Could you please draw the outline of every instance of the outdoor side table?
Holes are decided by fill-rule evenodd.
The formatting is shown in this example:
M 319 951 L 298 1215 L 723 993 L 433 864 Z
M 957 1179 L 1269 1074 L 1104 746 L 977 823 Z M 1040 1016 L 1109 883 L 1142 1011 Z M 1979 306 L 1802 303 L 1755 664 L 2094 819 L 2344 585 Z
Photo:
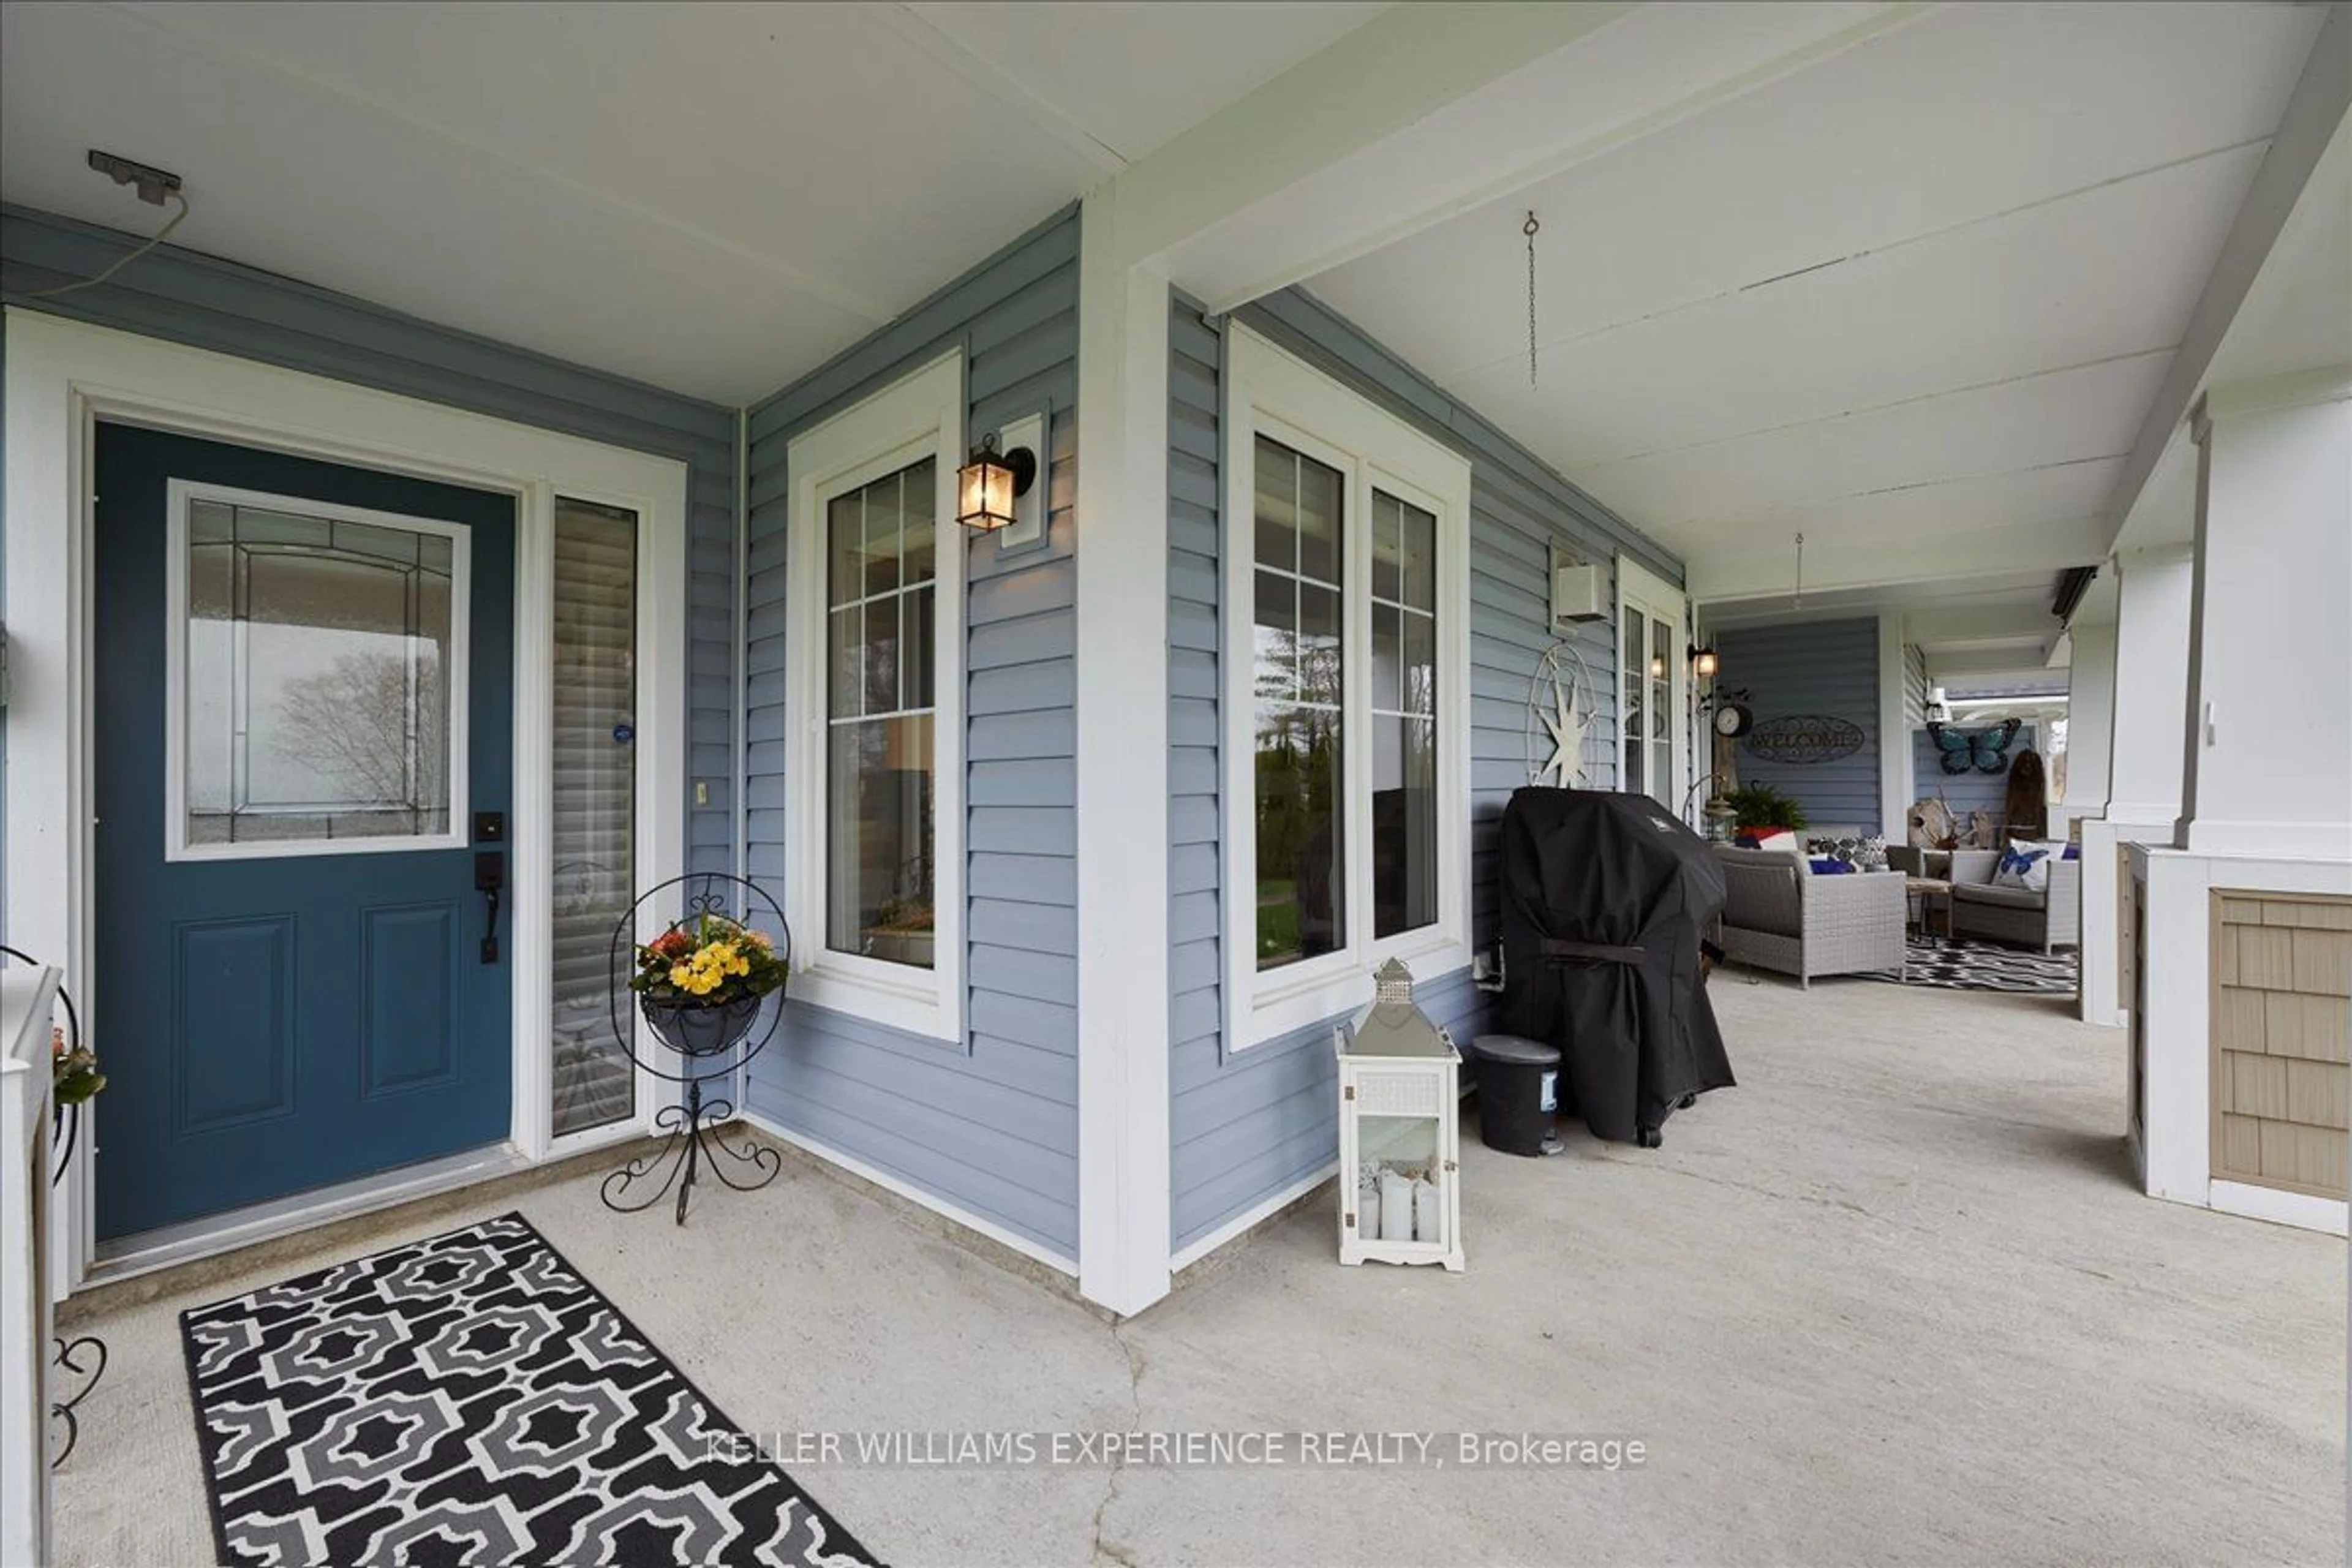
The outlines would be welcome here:
M 1944 940 L 1952 940 L 1952 883 L 1947 879 L 1906 876 L 1906 889 L 1909 899 L 1916 901 L 1920 912 L 1917 919 L 1908 922 L 1918 927 L 1923 935 L 1934 935 L 1930 923 L 1933 911 L 1933 901 L 1940 899 L 1945 918 Z

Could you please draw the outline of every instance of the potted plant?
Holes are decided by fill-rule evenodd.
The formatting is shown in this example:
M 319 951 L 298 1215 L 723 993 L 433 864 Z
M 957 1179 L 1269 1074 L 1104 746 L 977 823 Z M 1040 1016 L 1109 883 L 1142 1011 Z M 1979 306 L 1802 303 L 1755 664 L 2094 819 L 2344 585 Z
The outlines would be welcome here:
M 68 1049 L 63 1029 L 52 1030 L 53 1100 L 61 1109 L 79 1106 L 93 1097 L 106 1086 L 107 1079 L 98 1071 L 94 1052 L 78 1046 Z
M 1723 795 L 1721 800 L 1735 812 L 1738 829 L 1784 828 L 1800 832 L 1808 825 L 1805 812 L 1790 795 L 1768 784 L 1748 784 Z
M 674 1050 L 689 1057 L 712 1056 L 731 1048 L 749 1033 L 765 996 L 783 987 L 791 970 L 763 932 L 725 915 L 703 910 L 674 923 L 653 942 L 635 947 L 636 967 L 629 984 L 649 1025 Z

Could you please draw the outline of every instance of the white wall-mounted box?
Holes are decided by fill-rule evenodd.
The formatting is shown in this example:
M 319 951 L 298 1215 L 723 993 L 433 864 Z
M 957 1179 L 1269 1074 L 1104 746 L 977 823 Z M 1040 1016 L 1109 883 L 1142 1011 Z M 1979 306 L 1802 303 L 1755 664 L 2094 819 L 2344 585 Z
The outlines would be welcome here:
M 1608 587 L 1601 567 L 1596 563 L 1554 566 L 1551 585 L 1551 617 L 1555 626 L 1574 622 L 1605 619 L 1610 616 Z

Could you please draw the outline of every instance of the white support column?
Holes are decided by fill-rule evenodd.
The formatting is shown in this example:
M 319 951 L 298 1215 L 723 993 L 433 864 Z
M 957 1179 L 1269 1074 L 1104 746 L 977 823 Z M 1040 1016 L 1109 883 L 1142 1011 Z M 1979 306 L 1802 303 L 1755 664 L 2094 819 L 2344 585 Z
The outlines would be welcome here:
M 2114 837 L 2104 822 L 2111 778 L 2110 757 L 2116 704 L 2117 626 L 2104 619 L 2071 623 L 2065 795 L 2052 824 L 2053 836 L 2073 837 L 2081 847 L 2083 895 L 2077 937 L 2079 963 L 2078 1016 L 2087 1022 L 2114 1023 L 2118 953 Z
M 2193 852 L 2352 861 L 2352 710 L 2342 687 L 2352 662 L 2352 621 L 2346 595 L 2352 583 L 2352 365 L 2209 392 L 2192 423 L 2200 448 L 2196 563 L 2192 605 L 2190 722 L 2179 844 Z
M 2137 825 L 2169 824 L 2179 815 L 2188 694 L 2191 551 L 2184 546 L 2130 551 L 2117 559 L 2119 601 L 2116 636 L 2114 720 L 2109 750 L 2111 778 L 2105 817 Z
M 1877 673 L 1878 677 L 1880 833 L 1892 844 L 1907 842 L 1907 812 L 1914 796 L 1912 737 L 1905 716 L 1904 687 L 1906 677 L 1904 655 L 1904 622 L 1900 614 L 1882 614 L 1877 620 Z
M 2352 710 L 2342 687 L 2352 656 L 2346 589 L 2352 584 L 2352 365 L 2209 390 L 2191 422 L 2200 454 L 2189 653 L 2189 732 L 2177 847 L 2134 851 L 2146 868 L 2146 1016 L 2133 1020 L 2146 1063 L 2145 1181 L 2151 1194 L 2344 1235 L 2342 1111 L 2304 1094 L 2284 1104 L 2247 1098 L 2242 1079 L 2213 1077 L 2216 1050 L 2262 1056 L 2273 1037 L 2224 1003 L 2230 987 L 2263 999 L 2265 1020 L 2275 994 L 2325 996 L 2333 987 L 2324 973 L 2309 973 L 2300 930 L 2289 969 L 2260 968 L 2218 928 L 2216 894 L 2262 900 L 2262 926 L 2270 923 L 2270 895 L 2352 898 Z M 2263 1176 L 2242 1152 L 2224 1162 L 2215 1142 L 2232 1115 L 2258 1124 Z M 2273 1126 L 2321 1147 L 2317 1160 L 2281 1166 L 2273 1161 Z M 2341 1083 L 2342 1069 L 2320 1061 L 2315 1077 Z
M 2059 821 L 2104 816 L 2110 785 L 2110 753 L 2116 695 L 2117 628 L 2112 621 L 2070 624 L 2069 700 L 2068 704 L 2065 796 Z
M 2117 620 L 2114 632 L 2106 798 L 2096 820 L 2084 821 L 2082 837 L 2082 910 L 2079 1012 L 2086 1023 L 2115 1026 L 2125 1018 L 2118 1002 L 2117 845 L 2131 843 L 2170 843 L 2179 805 L 2186 728 L 2191 560 L 2188 546 L 2129 550 L 2117 556 Z
M 1130 261 L 1121 247 L 1117 183 L 1087 196 L 1083 209 L 1080 275 L 1076 632 L 1076 784 L 1079 1280 L 1085 1297 L 1126 1316 L 1166 1295 L 1171 1277 L 1167 560 L 1168 342 L 1170 289 L 1164 274 Z

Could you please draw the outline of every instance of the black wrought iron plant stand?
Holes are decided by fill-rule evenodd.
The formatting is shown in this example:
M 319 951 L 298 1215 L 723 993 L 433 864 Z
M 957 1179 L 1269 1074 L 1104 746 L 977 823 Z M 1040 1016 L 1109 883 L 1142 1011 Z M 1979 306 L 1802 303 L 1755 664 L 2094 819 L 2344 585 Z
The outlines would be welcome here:
M 726 1129 L 737 1110 L 730 1095 L 705 1095 L 704 1083 L 737 1071 L 758 1055 L 774 1035 L 782 1017 L 783 992 L 718 1008 L 663 1010 L 650 1005 L 643 1009 L 654 1035 L 677 1062 L 677 1071 L 641 1047 L 632 1014 L 639 1010 L 624 977 L 632 973 L 642 910 L 674 889 L 682 889 L 680 924 L 705 915 L 719 916 L 764 931 L 788 963 L 792 940 L 779 906 L 752 881 L 729 873 L 708 872 L 673 878 L 641 895 L 616 924 L 612 943 L 610 1012 L 615 1037 L 635 1065 L 656 1078 L 685 1086 L 685 1103 L 663 1106 L 655 1116 L 656 1132 L 667 1135 L 660 1146 L 608 1174 L 599 1190 L 602 1202 L 615 1212 L 635 1213 L 654 1205 L 675 1187 L 674 1224 L 683 1225 L 698 1176 L 705 1168 L 724 1185 L 744 1193 L 764 1187 L 781 1173 L 782 1154 L 739 1130 L 731 1145 Z
M 52 1400 L 50 1417 L 64 1424 L 64 1438 L 51 1457 L 51 1468 L 61 1467 L 77 1447 L 79 1436 L 78 1406 L 89 1395 L 108 1368 L 109 1350 L 101 1337 L 85 1334 L 69 1339 L 54 1336 L 54 1363 L 63 1372 L 82 1381 L 70 1396 Z M 60 1184 L 68 1171 L 83 1119 L 80 1104 L 53 1103 L 52 1142 L 54 1150 L 50 1186 Z M 66 1018 L 68 1051 L 78 1053 L 82 1046 L 78 1012 L 70 995 L 60 986 L 57 994 Z M 0 945 L 0 956 L 38 966 L 38 961 L 14 947 Z

